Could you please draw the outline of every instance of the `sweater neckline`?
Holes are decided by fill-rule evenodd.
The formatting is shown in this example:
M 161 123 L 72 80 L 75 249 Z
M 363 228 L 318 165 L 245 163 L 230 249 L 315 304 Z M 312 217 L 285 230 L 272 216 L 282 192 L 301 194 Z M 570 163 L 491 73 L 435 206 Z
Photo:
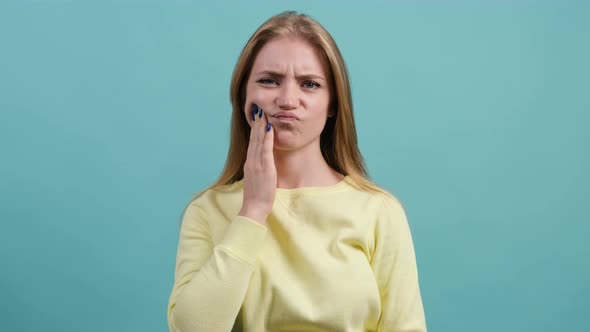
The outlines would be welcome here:
M 316 194 L 336 192 L 341 191 L 349 187 L 352 179 L 347 175 L 338 182 L 334 184 L 323 186 L 314 186 L 294 188 L 276 188 L 276 194 L 279 196 L 287 196 L 305 194 Z M 240 188 L 243 188 L 243 179 L 236 182 Z
M 323 186 L 314 186 L 294 188 L 277 188 L 276 191 L 277 195 L 287 196 L 297 194 L 309 194 L 314 193 L 314 194 L 334 192 L 341 191 L 349 186 L 350 177 L 347 175 L 338 182 L 334 184 Z

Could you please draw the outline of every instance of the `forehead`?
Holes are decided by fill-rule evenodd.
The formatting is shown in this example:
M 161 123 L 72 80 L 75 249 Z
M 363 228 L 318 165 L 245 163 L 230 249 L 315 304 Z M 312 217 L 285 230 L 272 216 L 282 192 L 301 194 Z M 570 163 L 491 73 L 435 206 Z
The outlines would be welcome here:
M 308 74 L 312 73 L 325 75 L 326 71 L 327 65 L 320 52 L 312 44 L 301 38 L 295 37 L 283 37 L 268 41 L 258 53 L 254 62 L 252 70 L 255 73 L 259 71 L 268 70 L 283 72 L 289 72 L 294 71 L 297 73 L 304 73 Z

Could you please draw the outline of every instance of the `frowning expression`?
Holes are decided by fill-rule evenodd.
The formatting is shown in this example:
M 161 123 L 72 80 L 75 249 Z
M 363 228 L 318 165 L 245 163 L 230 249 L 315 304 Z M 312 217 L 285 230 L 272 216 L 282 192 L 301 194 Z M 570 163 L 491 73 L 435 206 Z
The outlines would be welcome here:
M 251 123 L 251 110 L 254 103 L 261 107 L 275 130 L 274 148 L 282 150 L 297 150 L 314 143 L 319 143 L 320 136 L 329 115 L 330 88 L 327 73 L 327 66 L 317 49 L 303 39 L 295 37 L 285 37 L 272 40 L 266 43 L 258 53 L 255 60 L 247 82 L 246 93 L 246 103 L 244 107 L 246 119 Z

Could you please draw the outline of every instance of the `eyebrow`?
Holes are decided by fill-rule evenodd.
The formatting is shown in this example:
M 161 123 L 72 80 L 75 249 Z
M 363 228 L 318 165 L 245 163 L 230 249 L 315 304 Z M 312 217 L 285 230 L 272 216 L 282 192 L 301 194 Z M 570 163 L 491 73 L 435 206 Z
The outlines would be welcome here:
M 304 74 L 302 75 L 298 75 L 297 74 L 296 79 L 300 80 L 307 79 L 320 79 L 325 81 L 325 79 L 323 76 L 314 74 Z M 281 73 L 269 70 L 264 70 L 257 73 L 255 74 L 258 75 L 267 75 L 280 78 L 283 78 L 285 75 Z

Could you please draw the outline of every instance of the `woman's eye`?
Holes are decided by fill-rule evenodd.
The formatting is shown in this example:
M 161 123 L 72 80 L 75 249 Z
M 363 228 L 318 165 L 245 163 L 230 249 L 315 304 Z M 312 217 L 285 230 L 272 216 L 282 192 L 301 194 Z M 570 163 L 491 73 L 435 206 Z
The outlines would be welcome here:
M 272 79 L 261 79 L 256 82 L 258 83 L 267 84 L 271 84 L 276 82 Z
M 307 81 L 303 83 L 306 88 L 314 89 L 312 88 L 319 88 L 320 86 L 320 84 L 314 81 Z
M 302 86 L 308 89 L 315 89 L 320 87 L 320 84 L 314 81 L 309 80 L 304 82 L 303 82 Z M 256 81 L 258 83 L 265 85 L 278 84 L 278 81 L 274 79 L 267 78 L 263 78 Z

